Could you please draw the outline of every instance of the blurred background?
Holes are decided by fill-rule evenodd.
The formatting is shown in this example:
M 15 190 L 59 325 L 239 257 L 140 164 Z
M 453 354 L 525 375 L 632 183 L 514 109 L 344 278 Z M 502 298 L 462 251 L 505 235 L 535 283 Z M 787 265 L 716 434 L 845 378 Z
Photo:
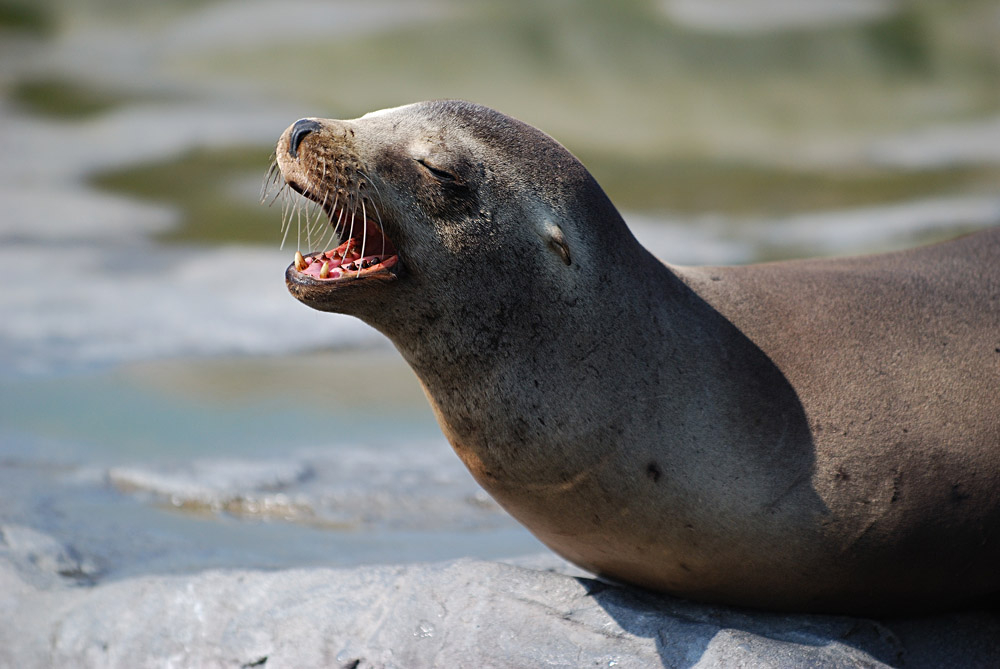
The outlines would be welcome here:
M 498 108 L 547 131 L 584 161 L 649 248 L 666 262 L 713 264 L 888 250 L 938 240 L 1000 223 L 1000 3 L 995 0 L 497 0 L 316 1 L 310 0 L 0 0 L 0 519 L 8 541 L 18 531 L 51 534 L 74 550 L 72 577 L 85 580 L 217 566 L 343 565 L 531 553 L 541 547 L 477 488 L 438 431 L 415 379 L 381 335 L 352 319 L 312 312 L 286 295 L 282 275 L 301 239 L 281 245 L 280 206 L 261 206 L 259 193 L 277 135 L 299 116 L 351 118 L 372 110 L 430 98 L 460 97 Z

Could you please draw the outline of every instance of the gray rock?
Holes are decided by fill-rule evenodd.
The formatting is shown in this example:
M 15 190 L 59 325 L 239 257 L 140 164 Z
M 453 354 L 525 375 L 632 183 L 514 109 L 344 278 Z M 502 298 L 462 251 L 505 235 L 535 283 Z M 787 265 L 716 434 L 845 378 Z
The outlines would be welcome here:
M 93 583 L 99 572 L 98 567 L 91 561 L 80 556 L 73 548 L 62 544 L 52 537 L 29 527 L 15 524 L 0 525 L 0 558 L 5 558 L 10 568 L 16 569 L 25 580 L 36 585 L 52 585 L 61 579 L 69 579 L 84 583 Z
M 463 560 L 438 564 L 274 571 L 217 570 L 182 576 L 144 576 L 85 587 L 31 581 L 8 550 L 0 561 L 0 666 L 149 667 L 435 667 L 769 667 L 994 666 L 1000 656 L 1000 616 L 987 613 L 966 613 L 903 621 L 880 621 L 832 616 L 774 614 L 694 604 L 563 573 L 566 563 L 538 558 L 514 564 Z

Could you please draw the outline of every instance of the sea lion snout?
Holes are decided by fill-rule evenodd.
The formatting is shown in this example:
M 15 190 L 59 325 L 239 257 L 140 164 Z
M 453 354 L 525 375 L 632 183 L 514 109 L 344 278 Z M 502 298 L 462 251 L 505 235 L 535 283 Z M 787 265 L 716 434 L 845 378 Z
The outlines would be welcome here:
M 309 134 L 320 129 L 320 125 L 316 120 L 305 118 L 297 121 L 291 126 L 291 130 L 288 142 L 288 152 L 293 158 L 297 158 L 299 146 L 304 138 Z

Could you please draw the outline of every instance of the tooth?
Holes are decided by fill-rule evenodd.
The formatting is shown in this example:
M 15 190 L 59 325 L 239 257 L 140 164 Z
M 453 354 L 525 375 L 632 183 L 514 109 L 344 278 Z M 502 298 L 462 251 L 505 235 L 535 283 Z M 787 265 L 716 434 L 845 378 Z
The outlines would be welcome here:
M 327 279 L 329 276 L 330 265 L 328 261 L 325 261 L 321 268 L 320 275 L 319 275 L 321 279 Z
M 296 270 L 301 271 L 305 269 L 307 265 L 306 266 L 305 260 L 301 252 L 297 251 L 296 250 L 294 262 Z

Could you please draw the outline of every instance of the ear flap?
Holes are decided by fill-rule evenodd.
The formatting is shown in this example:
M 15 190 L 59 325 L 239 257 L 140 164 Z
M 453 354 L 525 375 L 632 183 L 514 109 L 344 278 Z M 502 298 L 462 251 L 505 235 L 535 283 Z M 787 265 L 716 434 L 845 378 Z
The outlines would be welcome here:
M 571 263 L 571 258 L 568 243 L 560 227 L 547 219 L 542 226 L 542 235 L 549 248 L 560 256 L 565 265 L 569 266 Z

